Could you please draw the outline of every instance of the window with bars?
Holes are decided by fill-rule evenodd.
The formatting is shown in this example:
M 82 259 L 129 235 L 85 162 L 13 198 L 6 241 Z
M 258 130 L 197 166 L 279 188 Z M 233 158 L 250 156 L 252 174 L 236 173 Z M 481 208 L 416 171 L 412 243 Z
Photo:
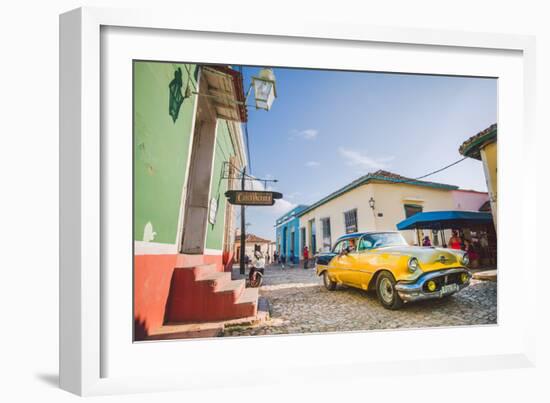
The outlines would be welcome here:
M 357 221 L 357 209 L 355 209 L 345 212 L 344 211 L 345 227 L 346 233 L 350 233 L 357 232 L 358 228 Z
M 413 204 L 405 204 L 404 206 L 406 218 L 408 218 L 418 213 L 420 213 L 423 211 L 423 207 L 419 205 Z
M 331 248 L 331 235 L 330 218 L 326 217 L 328 218 L 322 218 L 321 220 L 322 228 L 323 244 L 322 246 L 324 251 L 329 251 Z

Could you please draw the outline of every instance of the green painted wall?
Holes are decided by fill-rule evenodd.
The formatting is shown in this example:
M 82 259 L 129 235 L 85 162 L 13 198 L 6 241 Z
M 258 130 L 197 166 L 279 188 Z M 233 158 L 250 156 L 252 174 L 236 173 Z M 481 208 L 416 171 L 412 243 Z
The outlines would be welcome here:
M 224 224 L 226 203 L 226 198 L 224 194 L 227 190 L 228 186 L 228 179 L 222 179 L 224 166 L 224 162 L 229 160 L 232 155 L 235 155 L 235 151 L 231 141 L 230 134 L 227 122 L 223 120 L 219 120 L 217 125 L 216 144 L 210 195 L 210 199 L 214 198 L 218 200 L 218 205 L 215 224 L 207 223 L 207 227 L 206 248 L 211 249 L 222 250 L 223 246 Z
M 169 112 L 169 103 L 170 95 L 169 86 L 177 69 L 181 67 L 183 85 L 181 90 L 184 95 L 190 70 L 191 91 L 196 83 L 196 65 L 148 62 L 134 62 L 134 240 L 143 240 L 145 226 L 149 221 L 152 225 L 152 230 L 156 233 L 152 242 L 172 244 L 176 242 L 182 190 L 185 178 L 191 137 L 193 113 L 195 108 L 196 96 L 192 95 L 184 100 L 175 123 Z

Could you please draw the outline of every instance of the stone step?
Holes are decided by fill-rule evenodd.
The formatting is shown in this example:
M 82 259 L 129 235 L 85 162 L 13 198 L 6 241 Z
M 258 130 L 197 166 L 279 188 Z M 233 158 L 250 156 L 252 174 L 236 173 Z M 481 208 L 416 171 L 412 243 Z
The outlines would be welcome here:
M 224 286 L 224 284 L 231 282 L 231 273 L 227 272 L 209 272 L 200 276 L 200 278 L 196 280 L 201 282 L 205 281 L 210 282 L 213 287 L 217 290 Z
M 191 324 L 166 324 L 155 330 L 147 336 L 146 340 L 170 340 L 179 339 L 200 338 L 219 337 L 223 332 L 224 328 L 223 323 L 219 322 L 217 323 Z
M 483 270 L 485 271 L 480 271 L 473 273 L 473 278 L 477 280 L 492 281 L 497 281 L 497 270 Z
M 234 301 L 236 301 L 246 289 L 245 287 L 246 285 L 245 280 L 231 280 L 224 283 L 223 282 L 216 288 L 215 293 L 232 293 L 233 295 Z M 231 273 L 226 273 L 229 274 Z
M 165 319 L 167 323 L 179 322 L 201 322 L 218 321 L 224 319 L 234 319 L 256 315 L 258 290 L 246 291 L 246 284 L 244 279 L 232 280 L 230 272 L 219 272 L 215 264 L 177 267 L 174 271 L 166 311 Z
M 224 329 L 234 326 L 255 326 L 269 320 L 270 316 L 269 309 L 269 302 L 261 296 L 258 301 L 258 305 L 256 313 L 250 316 L 245 316 L 234 319 L 206 322 L 167 323 L 160 327 L 147 336 L 145 340 L 165 340 L 178 339 L 201 338 L 216 337 L 223 336 Z M 250 306 L 251 299 L 247 297 L 245 302 Z M 252 291 L 246 293 L 251 295 L 258 294 Z M 254 311 L 248 308 L 249 313 Z M 258 289 L 249 289 L 253 291 Z
M 257 288 L 245 288 L 239 297 L 236 302 L 238 304 L 246 304 L 248 303 L 253 304 L 257 304 L 258 300 L 259 293 L 259 289 Z
M 203 277 L 209 275 L 210 273 L 214 273 L 218 272 L 215 264 L 197 264 L 199 265 L 194 265 L 182 266 L 176 267 L 176 270 L 188 270 L 194 276 L 195 280 L 199 280 Z

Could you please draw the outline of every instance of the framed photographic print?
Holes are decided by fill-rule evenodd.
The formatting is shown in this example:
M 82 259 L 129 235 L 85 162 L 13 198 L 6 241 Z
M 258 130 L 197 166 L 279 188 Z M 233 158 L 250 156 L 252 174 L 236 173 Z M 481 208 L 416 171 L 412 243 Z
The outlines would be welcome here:
M 533 185 L 513 167 L 518 159 L 530 163 L 534 41 L 524 36 L 376 28 L 308 23 L 294 26 L 197 20 L 183 23 L 169 13 L 85 8 L 61 15 L 61 143 L 60 386 L 77 394 L 104 394 L 245 384 L 246 375 L 272 367 L 281 382 L 298 374 L 315 380 L 352 371 L 362 377 L 372 374 L 404 374 L 421 365 L 429 372 L 530 366 L 533 358 L 532 321 L 528 313 L 536 298 L 531 292 L 518 299 L 516 283 L 534 274 L 533 255 L 513 252 L 526 249 L 535 214 L 525 208 L 529 200 L 514 189 Z

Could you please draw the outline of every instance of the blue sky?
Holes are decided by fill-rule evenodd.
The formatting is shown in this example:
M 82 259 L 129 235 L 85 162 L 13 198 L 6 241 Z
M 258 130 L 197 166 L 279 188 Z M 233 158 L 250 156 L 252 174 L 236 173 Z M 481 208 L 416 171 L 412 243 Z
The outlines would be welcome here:
M 462 158 L 457 149 L 463 141 L 497 121 L 497 79 L 315 70 L 274 68 L 278 96 L 269 112 L 249 108 L 248 128 L 252 175 L 262 178 L 276 178 L 279 182 L 272 185 L 274 189 L 283 193 L 283 199 L 271 207 L 247 207 L 247 231 L 269 239 L 275 239 L 274 220 L 297 204 L 310 204 L 362 175 L 382 169 L 409 177 L 417 177 L 438 169 Z M 479 161 L 468 159 L 459 164 L 425 179 L 456 185 L 462 188 L 486 191 L 483 169 Z M 250 77 L 258 73 L 258 67 L 244 67 L 245 85 L 250 84 Z M 253 92 L 248 101 L 253 104 Z

